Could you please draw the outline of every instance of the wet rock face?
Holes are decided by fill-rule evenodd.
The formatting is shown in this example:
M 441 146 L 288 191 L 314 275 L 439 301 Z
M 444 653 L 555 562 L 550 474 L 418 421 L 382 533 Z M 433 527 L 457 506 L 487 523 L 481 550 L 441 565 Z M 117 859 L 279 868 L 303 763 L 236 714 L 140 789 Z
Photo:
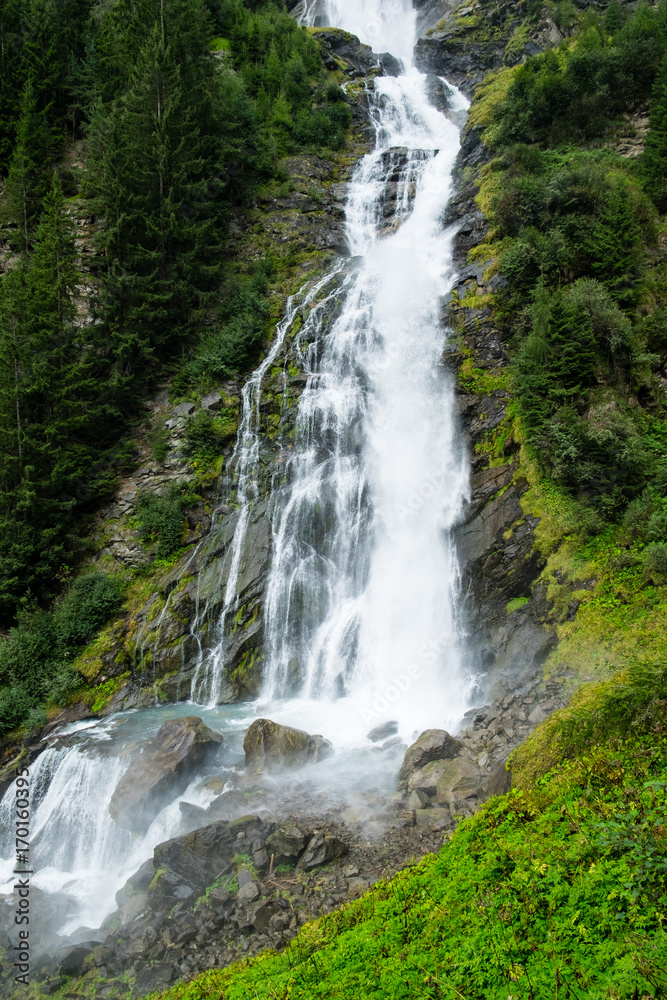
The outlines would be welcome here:
M 526 58 L 558 45 L 564 35 L 544 9 L 538 21 L 527 21 L 526 37 L 519 40 L 514 33 L 528 15 L 523 3 L 507 0 L 493 3 L 477 0 L 464 8 L 454 0 L 416 0 L 420 11 L 418 20 L 420 36 L 415 49 L 415 61 L 420 71 L 445 77 L 469 96 L 489 71 L 523 62 Z
M 218 751 L 223 741 L 223 737 L 206 726 L 200 718 L 192 716 L 166 721 L 161 727 L 157 735 L 144 749 L 142 754 L 134 760 L 117 785 L 110 803 L 109 812 L 118 824 L 134 832 L 144 832 L 158 813 L 174 796 L 184 790 L 195 773 L 205 761 Z
M 334 752 L 331 744 L 321 736 L 312 736 L 303 731 L 280 725 L 267 719 L 258 719 L 248 728 L 244 740 L 245 764 L 247 773 L 272 772 L 301 767 L 308 763 L 315 763 Z
M 327 28 L 317 31 L 315 37 L 321 50 L 325 67 L 332 72 L 343 70 L 347 76 L 353 78 L 366 76 L 379 67 L 378 60 L 369 46 L 364 44 L 354 35 L 341 29 L 331 28 Z

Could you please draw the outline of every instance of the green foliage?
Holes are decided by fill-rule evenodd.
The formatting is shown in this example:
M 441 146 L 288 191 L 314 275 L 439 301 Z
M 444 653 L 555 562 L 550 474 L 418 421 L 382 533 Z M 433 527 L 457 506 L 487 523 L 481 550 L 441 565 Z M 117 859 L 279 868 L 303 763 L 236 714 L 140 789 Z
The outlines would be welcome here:
M 537 286 L 531 309 L 532 325 L 517 354 L 515 362 L 515 389 L 528 442 L 539 456 L 541 465 L 556 482 L 594 501 L 608 514 L 625 507 L 645 481 L 651 457 L 641 437 L 641 430 L 630 412 L 622 409 L 614 396 L 599 390 L 601 370 L 612 384 L 630 370 L 633 346 L 631 324 L 602 285 L 592 279 L 581 279 L 563 290 L 548 291 L 542 283 Z
M 6 178 L 2 221 L 10 224 L 4 235 L 21 250 L 22 261 L 0 279 L 0 623 L 12 625 L 22 598 L 48 602 L 76 556 L 85 513 L 113 488 L 119 437 L 138 411 L 138 400 L 157 375 L 174 365 L 177 390 L 201 389 L 245 372 L 256 361 L 270 324 L 266 293 L 270 268 L 260 264 L 246 278 L 222 269 L 229 208 L 249 203 L 258 185 L 277 175 L 279 157 L 308 147 L 339 147 L 351 118 L 344 93 L 324 69 L 317 44 L 278 3 L 247 3 L 231 0 L 209 5 L 202 0 L 122 0 L 93 8 L 89 0 L 32 0 L 27 4 L 6 0 L 0 8 L 0 171 Z M 93 292 L 82 311 L 74 227 L 57 180 L 47 194 L 52 163 L 62 159 L 66 144 L 85 135 L 87 209 L 100 220 Z M 213 426 L 204 426 L 191 451 L 214 454 L 234 421 L 217 418 Z M 158 461 L 167 456 L 164 432 L 152 442 Z M 77 169 L 61 171 L 75 194 Z M 174 538 L 159 542 L 159 552 L 173 551 Z
M 33 240 L 32 254 L 1 279 L 0 291 L 0 617 L 11 622 L 17 601 L 26 596 L 47 597 L 57 592 L 57 577 L 71 561 L 77 546 L 75 512 L 83 481 L 93 490 L 99 481 L 94 462 L 105 444 L 110 421 L 118 415 L 105 399 L 106 366 L 95 333 L 77 324 L 77 288 L 81 279 L 77 271 L 73 227 L 65 209 L 60 183 L 54 173 L 50 192 L 45 200 L 42 219 Z
M 270 261 L 265 261 L 255 266 L 252 275 L 241 279 L 236 275 L 225 283 L 225 295 L 219 313 L 219 323 L 202 333 L 195 355 L 173 382 L 176 390 L 185 392 L 190 385 L 209 386 L 245 370 L 256 360 L 268 328 L 269 308 L 265 295 L 273 271 Z
M 32 726 L 37 724 L 39 702 L 61 704 L 68 694 L 82 680 L 70 664 L 75 656 L 122 607 L 122 590 L 116 578 L 94 573 L 77 578 L 69 589 L 54 605 L 53 610 L 47 611 L 29 605 L 20 612 L 17 624 L 0 644 L 0 736 L 25 723 Z
M 649 96 L 667 44 L 667 9 L 663 3 L 656 9 L 641 3 L 632 18 L 625 21 L 613 7 L 605 25 L 589 14 L 583 23 L 574 45 L 563 44 L 558 51 L 551 50 L 530 59 L 516 71 L 500 115 L 499 128 L 493 132 L 501 144 L 542 141 L 554 144 L 573 138 L 586 138 L 599 134 L 630 102 L 639 102 Z
M 231 414 L 223 414 L 219 416 L 215 416 L 207 410 L 199 409 L 186 425 L 185 435 L 186 447 L 189 454 L 198 459 L 207 460 L 217 457 L 225 446 L 236 437 L 237 427 L 236 421 Z
M 665 164 L 667 160 L 667 59 L 664 59 L 654 84 L 649 117 L 650 128 L 642 158 L 642 168 L 647 181 L 647 187 L 658 207 L 664 212 L 667 208 L 667 181 L 665 177 Z
M 137 504 L 137 518 L 142 539 L 147 542 L 157 542 L 156 555 L 157 559 L 168 559 L 180 548 L 184 524 L 184 510 L 194 499 L 186 487 L 172 484 L 164 496 L 159 496 L 153 493 L 145 493 L 139 497 Z
M 5 188 L 8 202 L 8 211 L 17 223 L 18 245 L 23 254 L 27 254 L 46 190 L 44 180 L 46 162 L 46 138 L 43 118 L 38 111 L 33 87 L 30 79 L 25 85 L 22 92 L 16 139 L 11 159 Z
M 500 246 L 500 268 L 510 285 L 500 304 L 500 317 L 513 344 L 513 386 L 527 445 L 541 472 L 583 504 L 593 506 L 602 519 L 618 519 L 649 482 L 665 456 L 664 425 L 654 374 L 667 356 L 663 312 L 667 286 L 646 267 L 657 243 L 657 211 L 647 193 L 657 197 L 656 179 L 664 174 L 660 134 L 664 68 L 655 80 L 667 46 L 667 4 L 654 9 L 642 4 L 627 19 L 620 7 L 609 6 L 604 23 L 588 11 L 575 38 L 515 69 L 486 117 L 486 135 L 497 155 L 484 171 L 480 202 L 487 206 L 495 240 Z M 607 147 L 594 148 L 593 137 L 609 134 L 619 113 L 630 110 L 653 89 L 651 130 L 642 170 Z M 655 581 L 662 579 L 652 556 L 647 556 L 647 573 Z

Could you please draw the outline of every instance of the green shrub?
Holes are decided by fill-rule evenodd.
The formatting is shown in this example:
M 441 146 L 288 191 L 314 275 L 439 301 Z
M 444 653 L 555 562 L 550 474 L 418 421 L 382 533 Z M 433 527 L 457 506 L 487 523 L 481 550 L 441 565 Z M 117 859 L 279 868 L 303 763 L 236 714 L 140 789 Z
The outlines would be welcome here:
M 119 611 L 122 605 L 122 589 L 118 580 L 112 576 L 94 573 L 76 578 L 65 596 L 56 604 L 53 615 L 54 626 L 58 637 L 58 645 L 67 654 L 86 645 L 109 619 Z
M 21 725 L 37 726 L 40 715 L 39 703 L 63 704 L 69 694 L 81 684 L 81 677 L 71 663 L 75 656 L 122 607 L 122 587 L 114 577 L 93 573 L 76 579 L 65 595 L 58 599 L 51 611 L 32 607 L 25 608 L 20 612 L 17 625 L 0 644 L 0 731 L 1 735 Z
M 661 582 L 667 579 L 667 545 L 663 543 L 652 543 L 645 548 L 644 557 L 644 565 L 646 574 L 652 578 L 657 578 Z
M 185 432 L 186 449 L 190 455 L 206 460 L 216 457 L 229 442 L 235 438 L 237 427 L 235 420 L 231 414 L 216 416 L 204 409 L 199 409 L 188 422 Z
M 184 510 L 194 499 L 185 487 L 173 483 L 163 497 L 152 493 L 146 493 L 139 497 L 137 504 L 137 518 L 143 542 L 157 542 L 156 559 L 169 559 L 180 548 L 184 524 Z

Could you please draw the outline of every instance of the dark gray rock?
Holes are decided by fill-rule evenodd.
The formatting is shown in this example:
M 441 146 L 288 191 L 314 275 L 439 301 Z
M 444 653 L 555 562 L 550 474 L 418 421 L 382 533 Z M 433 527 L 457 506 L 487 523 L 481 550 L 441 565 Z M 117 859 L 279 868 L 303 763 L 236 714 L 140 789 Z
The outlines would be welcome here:
M 310 831 L 304 831 L 301 827 L 291 824 L 285 824 L 279 828 L 266 839 L 266 850 L 269 855 L 274 855 L 274 864 L 286 864 L 295 862 L 304 850 L 311 836 Z
M 117 785 L 109 806 L 109 813 L 119 825 L 134 832 L 144 832 L 165 805 L 186 788 L 196 771 L 217 752 L 224 738 L 209 728 L 197 717 L 192 716 L 165 721 L 157 735 L 131 764 Z
M 377 68 L 377 61 L 370 47 L 364 44 L 354 35 L 341 29 L 331 28 L 326 28 L 317 32 L 314 37 L 320 48 L 325 67 L 333 72 L 341 70 L 347 75 L 353 78 L 367 75 Z
M 93 943 L 89 944 L 80 944 L 66 949 L 58 955 L 56 959 L 58 972 L 62 976 L 77 977 L 82 973 L 85 960 L 91 953 L 93 949 Z
M 304 853 L 297 864 L 299 868 L 307 871 L 324 864 L 329 861 L 342 856 L 348 852 L 348 845 L 332 834 L 315 834 L 309 842 Z
M 379 53 L 378 60 L 381 68 L 385 76 L 396 77 L 400 76 L 404 71 L 404 67 L 402 61 L 396 58 L 390 53 Z

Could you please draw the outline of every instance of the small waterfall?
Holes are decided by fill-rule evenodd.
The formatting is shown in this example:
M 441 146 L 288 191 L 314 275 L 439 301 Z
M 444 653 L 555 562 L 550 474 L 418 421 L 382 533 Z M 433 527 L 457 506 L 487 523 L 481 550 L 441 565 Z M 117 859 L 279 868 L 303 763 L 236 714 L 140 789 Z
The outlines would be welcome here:
M 288 300 L 283 320 L 278 324 L 272 346 L 266 357 L 244 386 L 242 396 L 242 416 L 235 449 L 229 464 L 233 470 L 233 482 L 228 478 L 224 490 L 230 492 L 234 485 L 239 509 L 228 558 L 221 561 L 221 589 L 222 575 L 226 571 L 223 606 L 215 627 L 215 641 L 204 648 L 201 641 L 203 623 L 209 620 L 210 612 L 206 601 L 200 609 L 198 601 L 196 615 L 190 631 L 200 647 L 198 660 L 193 676 L 190 695 L 192 701 L 213 707 L 219 700 L 225 662 L 225 636 L 231 620 L 238 609 L 239 597 L 237 590 L 239 571 L 252 506 L 260 497 L 260 466 L 261 425 L 260 408 L 263 380 L 285 348 L 285 343 L 298 317 L 304 320 L 301 336 L 306 336 L 320 323 L 338 292 L 336 286 L 322 297 L 323 293 L 332 283 L 341 265 L 337 265 L 332 272 L 316 282 L 310 282 Z
M 71 913 L 63 913 L 58 932 L 69 933 L 80 925 L 98 927 L 106 915 L 113 910 L 115 893 L 151 854 L 155 845 L 177 834 L 180 829 L 179 800 L 184 798 L 195 803 L 208 801 L 193 784 L 157 816 L 145 834 L 138 836 L 117 825 L 110 817 L 109 807 L 114 790 L 128 766 L 138 741 L 117 740 L 113 719 L 90 727 L 84 727 L 58 740 L 42 752 L 30 769 L 31 782 L 30 863 L 35 873 L 30 882 L 43 891 L 65 893 L 73 903 Z M 0 857 L 0 892 L 9 891 L 15 879 L 12 873 L 15 866 L 9 842 L 5 840 Z M 0 804 L 0 829 L 6 831 L 14 828 L 14 789 L 10 788 Z M 150 720 L 151 735 L 160 720 Z

